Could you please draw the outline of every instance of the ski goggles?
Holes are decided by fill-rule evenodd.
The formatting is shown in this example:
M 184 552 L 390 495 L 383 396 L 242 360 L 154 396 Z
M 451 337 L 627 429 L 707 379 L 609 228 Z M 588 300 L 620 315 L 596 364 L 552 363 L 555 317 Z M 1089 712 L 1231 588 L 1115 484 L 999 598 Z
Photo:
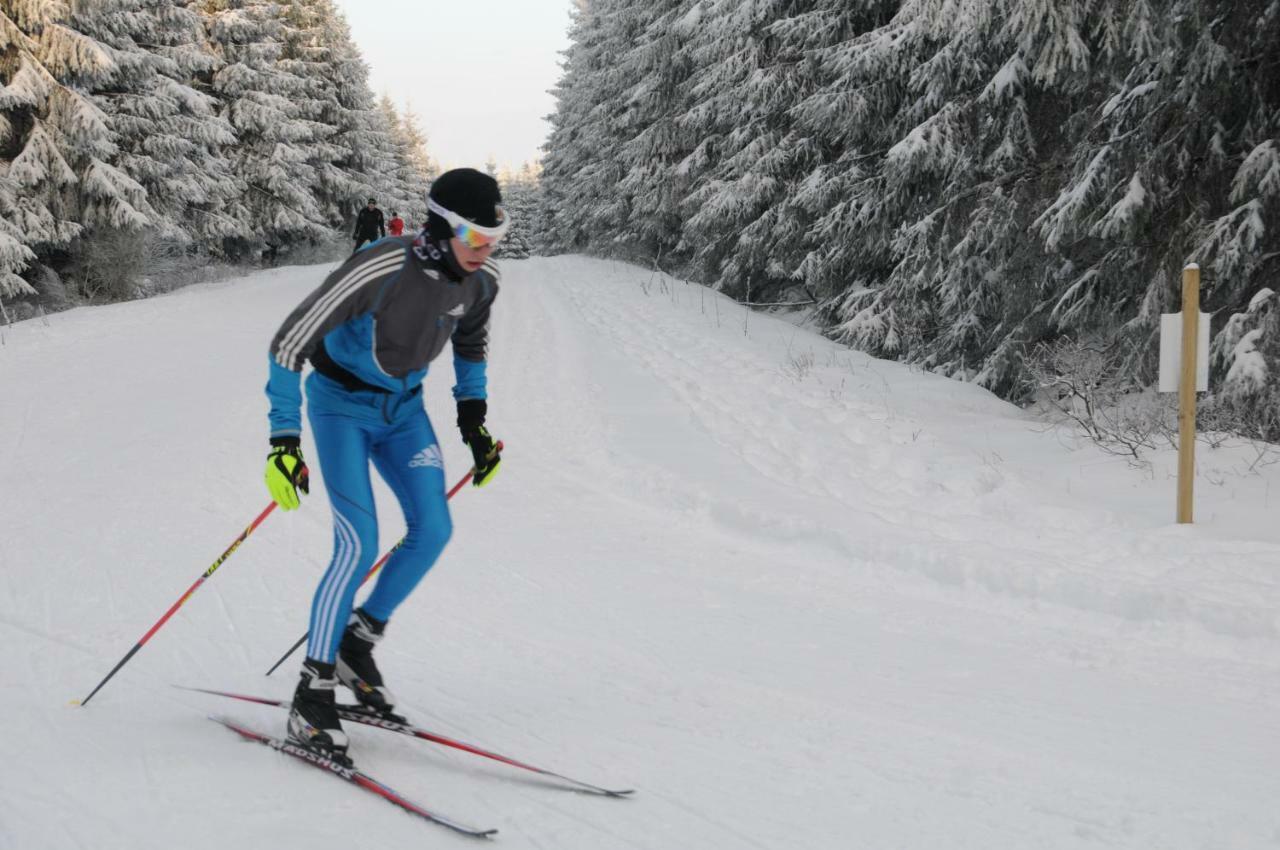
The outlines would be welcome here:
M 490 245 L 496 245 L 504 236 L 510 224 L 510 217 L 502 207 L 495 207 L 498 223 L 495 227 L 487 227 L 472 222 L 449 210 L 428 198 L 428 210 L 444 218 L 452 228 L 454 236 L 459 239 L 470 248 L 477 249 Z

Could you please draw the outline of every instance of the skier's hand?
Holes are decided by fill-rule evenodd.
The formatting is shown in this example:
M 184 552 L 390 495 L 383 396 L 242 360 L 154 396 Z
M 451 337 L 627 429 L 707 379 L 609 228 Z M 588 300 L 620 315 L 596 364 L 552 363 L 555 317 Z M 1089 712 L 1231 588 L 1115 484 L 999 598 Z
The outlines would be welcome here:
M 472 480 L 474 486 L 484 486 L 498 471 L 501 461 L 500 454 L 501 446 L 493 439 L 484 426 L 478 426 L 475 430 L 469 433 L 464 433 L 463 439 L 472 451 L 474 462 L 474 469 Z
M 272 449 L 268 456 L 265 477 L 266 484 L 272 498 L 280 508 L 286 511 L 294 510 L 300 506 L 299 489 L 303 493 L 309 493 L 309 472 L 302 455 L 299 438 L 295 437 L 272 438 Z
M 473 486 L 485 486 L 499 470 L 501 460 L 500 456 L 501 446 L 492 437 L 484 426 L 488 403 L 482 399 L 465 399 L 458 402 L 458 425 L 464 442 L 471 450 L 474 462 L 472 480 Z

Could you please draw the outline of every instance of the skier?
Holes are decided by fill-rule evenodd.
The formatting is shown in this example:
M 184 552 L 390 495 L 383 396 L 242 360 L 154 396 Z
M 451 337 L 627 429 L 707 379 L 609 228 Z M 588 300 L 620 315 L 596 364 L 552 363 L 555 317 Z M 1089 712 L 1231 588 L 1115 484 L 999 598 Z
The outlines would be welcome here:
M 378 239 L 386 236 L 383 213 L 376 207 L 376 199 L 369 197 L 366 207 L 360 211 L 357 217 L 354 234 L 355 244 L 353 251 L 357 251 L 367 242 L 373 242 Z
M 498 445 L 485 428 L 487 324 L 500 279 L 496 264 L 488 257 L 510 224 L 495 179 L 474 169 L 455 169 L 442 174 L 430 187 L 428 224 L 419 235 L 385 239 L 353 255 L 289 315 L 270 344 L 270 447 L 265 476 L 272 497 L 284 511 L 299 507 L 299 492 L 308 493 L 308 473 L 300 446 L 300 370 L 308 359 L 314 367 L 306 382 L 307 410 L 335 522 L 333 557 L 315 592 L 311 607 L 309 643 L 288 720 L 288 733 L 294 741 L 345 761 L 347 741 L 336 711 L 334 689 L 340 680 L 368 710 L 390 715 L 396 704 L 371 655 L 394 611 L 436 561 L 451 535 L 441 451 L 423 404 L 421 381 L 449 338 L 453 341 L 457 424 L 474 461 L 473 485 L 486 485 L 500 468 Z M 365 604 L 352 612 L 356 589 L 373 563 L 377 547 L 377 526 L 369 469 L 370 460 L 389 485 L 404 512 L 407 530 L 403 543 L 388 560 Z
M 396 211 L 392 211 L 390 220 L 387 224 L 387 229 L 390 236 L 397 237 L 403 235 L 405 224 Z

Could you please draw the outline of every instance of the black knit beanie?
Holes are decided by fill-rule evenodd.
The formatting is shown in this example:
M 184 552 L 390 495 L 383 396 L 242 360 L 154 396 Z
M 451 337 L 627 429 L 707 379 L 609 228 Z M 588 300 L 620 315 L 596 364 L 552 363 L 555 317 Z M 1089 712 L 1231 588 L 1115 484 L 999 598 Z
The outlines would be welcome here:
M 428 197 L 437 204 L 478 225 L 485 227 L 494 227 L 498 225 L 497 208 L 502 201 L 497 181 L 489 175 L 474 169 L 461 168 L 444 172 L 432 184 Z M 446 219 L 431 211 L 428 215 L 427 230 L 434 239 L 446 240 L 455 235 Z

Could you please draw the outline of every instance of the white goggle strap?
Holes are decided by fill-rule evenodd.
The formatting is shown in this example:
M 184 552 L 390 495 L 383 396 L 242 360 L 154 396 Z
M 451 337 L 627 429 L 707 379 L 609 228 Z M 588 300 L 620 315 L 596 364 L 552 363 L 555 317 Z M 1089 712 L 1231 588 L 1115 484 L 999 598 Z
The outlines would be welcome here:
M 481 234 L 495 239 L 503 236 L 510 225 L 510 218 L 503 207 L 496 208 L 500 222 L 496 227 L 488 227 L 477 224 L 440 205 L 432 199 L 428 198 L 428 210 L 442 216 L 455 230 L 463 225 Z

